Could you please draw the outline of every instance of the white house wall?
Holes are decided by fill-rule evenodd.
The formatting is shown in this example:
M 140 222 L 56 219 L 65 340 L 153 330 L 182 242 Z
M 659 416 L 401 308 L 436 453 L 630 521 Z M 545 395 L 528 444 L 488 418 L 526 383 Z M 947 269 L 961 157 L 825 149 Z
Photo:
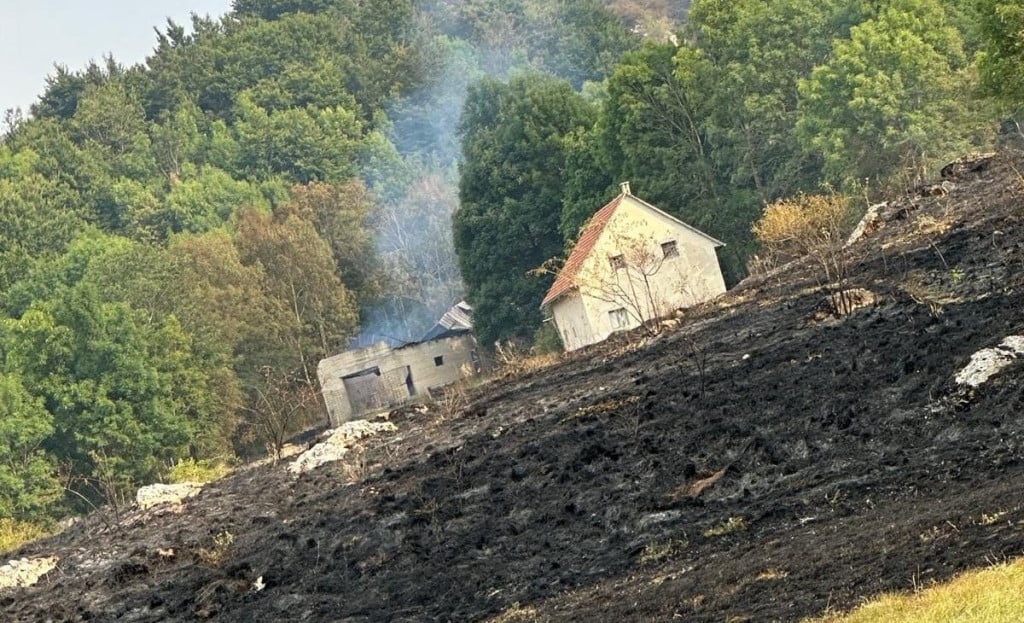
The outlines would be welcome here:
M 664 215 L 645 207 L 630 196 L 625 198 L 607 224 L 577 276 L 578 294 L 568 295 L 552 304 L 552 311 L 567 350 L 602 341 L 616 331 L 639 327 L 641 315 L 644 321 L 667 315 L 676 309 L 690 306 L 716 297 L 726 289 L 713 243 L 706 237 Z M 648 279 L 656 309 L 650 309 L 641 279 L 631 271 L 619 269 L 620 284 L 628 288 L 628 279 L 632 277 L 637 296 L 624 297 L 611 295 L 606 285 L 614 279 L 609 257 L 626 251 L 621 247 L 625 241 L 643 241 L 646 251 L 660 258 L 662 242 L 676 241 L 679 256 L 665 259 L 660 269 Z M 627 308 L 630 323 L 625 327 L 613 327 L 609 313 L 618 308 Z M 565 333 L 580 335 L 589 334 L 589 339 L 565 341 Z M 632 309 L 629 302 L 640 302 L 639 310 Z M 581 309 L 586 319 L 580 317 Z
M 388 386 L 382 400 L 392 401 L 404 393 L 398 386 L 404 377 L 399 371 L 407 367 L 412 378 L 412 396 L 427 394 L 430 389 L 448 385 L 461 379 L 466 371 L 474 369 L 475 341 L 469 333 L 393 349 L 383 342 L 375 344 L 367 348 L 345 352 L 322 360 L 318 366 L 318 376 L 331 423 L 334 427 L 360 414 L 353 406 L 344 378 L 368 369 L 378 369 Z M 436 357 L 441 357 L 441 365 L 435 363 Z
M 553 318 L 564 347 L 567 351 L 575 350 L 599 340 L 592 331 L 589 318 L 581 296 L 578 292 L 571 292 L 554 303 L 551 307 Z

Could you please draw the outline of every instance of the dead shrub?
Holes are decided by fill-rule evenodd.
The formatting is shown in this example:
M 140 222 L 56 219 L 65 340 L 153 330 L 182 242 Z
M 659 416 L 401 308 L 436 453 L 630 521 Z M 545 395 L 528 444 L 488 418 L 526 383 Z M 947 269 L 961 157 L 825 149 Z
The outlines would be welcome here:
M 761 262 L 773 265 L 788 262 L 807 255 L 818 265 L 824 274 L 827 283 L 843 281 L 847 269 L 841 252 L 853 219 L 853 209 L 849 199 L 838 195 L 799 195 L 793 198 L 780 200 L 768 205 L 760 218 L 752 227 L 752 233 L 765 250 L 766 256 Z
M 554 364 L 560 360 L 560 353 L 531 354 L 529 349 L 512 341 L 495 343 L 495 360 L 502 375 L 514 375 L 536 371 Z
M 443 388 L 435 401 L 440 416 L 442 420 L 452 419 L 462 413 L 469 404 L 467 386 L 464 381 L 460 381 Z
M 200 548 L 198 552 L 198 556 L 203 563 L 211 567 L 218 568 L 224 564 L 228 558 L 229 551 L 234 542 L 235 538 L 231 532 L 225 529 L 221 531 L 213 538 L 210 548 Z

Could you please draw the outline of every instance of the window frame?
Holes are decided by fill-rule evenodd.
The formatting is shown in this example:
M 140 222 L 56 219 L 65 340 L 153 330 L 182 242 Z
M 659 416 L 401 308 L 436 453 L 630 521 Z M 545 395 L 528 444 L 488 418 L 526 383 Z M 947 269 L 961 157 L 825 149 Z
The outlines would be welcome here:
M 630 322 L 628 311 L 624 307 L 608 310 L 609 321 L 611 326 L 614 330 L 628 329 Z

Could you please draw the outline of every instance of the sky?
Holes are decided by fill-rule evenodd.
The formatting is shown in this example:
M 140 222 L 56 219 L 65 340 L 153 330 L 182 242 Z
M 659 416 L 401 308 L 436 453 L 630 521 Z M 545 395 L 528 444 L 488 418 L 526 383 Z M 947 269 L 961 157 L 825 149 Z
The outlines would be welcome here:
M 190 14 L 221 16 L 230 9 L 231 0 L 0 0 L 0 113 L 7 109 L 19 107 L 26 111 L 44 90 L 46 76 L 52 73 L 55 64 L 62 64 L 73 70 L 83 69 L 91 59 L 99 62 L 109 53 L 124 66 L 143 62 L 157 44 L 153 27 L 164 27 L 168 16 L 184 26 L 190 24 Z

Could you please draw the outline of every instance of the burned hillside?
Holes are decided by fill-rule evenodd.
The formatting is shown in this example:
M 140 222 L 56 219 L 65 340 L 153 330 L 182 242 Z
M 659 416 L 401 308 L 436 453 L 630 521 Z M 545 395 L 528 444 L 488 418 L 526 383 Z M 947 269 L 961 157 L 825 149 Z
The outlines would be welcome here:
M 307 620 L 312 621 L 791 621 L 856 604 L 881 591 L 906 590 L 1023 553 L 1024 397 L 1018 353 L 1008 346 L 999 351 L 1006 367 L 978 384 L 956 380 L 975 354 L 1024 333 L 1024 158 L 1005 154 L 950 170 L 941 191 L 925 188 L 886 203 L 864 237 L 846 249 L 848 288 L 871 292 L 868 305 L 836 313 L 813 265 L 799 262 L 763 278 L 750 279 L 716 302 L 691 310 L 658 335 L 633 334 L 575 352 L 550 367 L 508 375 L 470 390 L 466 406 L 451 413 L 407 409 L 390 414 L 397 431 L 369 438 L 340 460 L 296 477 L 279 464 L 242 469 L 184 502 L 182 509 L 95 513 L 58 536 L 27 545 L 10 558 L 58 557 L 57 566 L 33 587 L 0 591 L 0 613 L 5 621 Z

